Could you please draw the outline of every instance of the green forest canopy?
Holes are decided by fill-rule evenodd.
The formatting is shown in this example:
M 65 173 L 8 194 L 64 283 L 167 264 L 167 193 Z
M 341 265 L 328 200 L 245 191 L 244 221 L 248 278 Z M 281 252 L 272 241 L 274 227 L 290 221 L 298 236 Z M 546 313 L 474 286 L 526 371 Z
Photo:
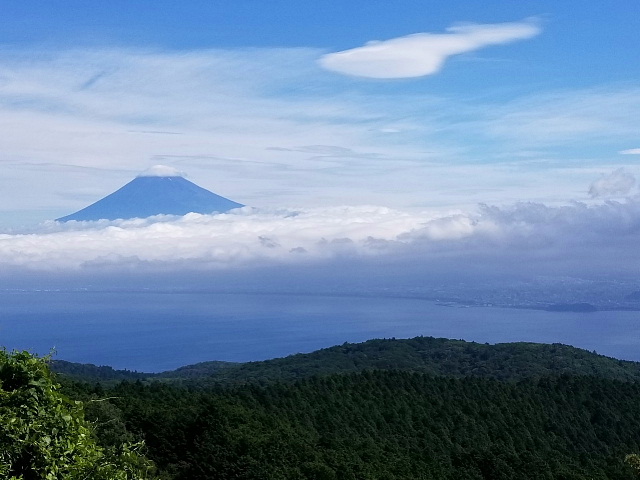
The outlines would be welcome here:
M 104 432 L 112 438 L 144 439 L 161 474 L 172 479 L 242 478 L 247 479 L 277 478 L 374 479 L 634 479 L 634 471 L 624 457 L 640 450 L 640 388 L 638 363 L 620 361 L 564 345 L 518 344 L 488 345 L 419 336 L 408 340 L 374 340 L 360 344 L 346 344 L 315 352 L 266 361 L 243 364 L 204 363 L 155 376 L 145 375 L 115 384 L 66 383 L 69 394 L 85 399 L 109 397 L 109 411 L 88 410 L 98 423 L 116 418 L 120 433 Z
M 102 369 L 101 374 L 109 382 L 77 381 L 66 375 L 53 377 L 45 360 L 23 352 L 0 355 L 0 476 L 13 479 L 137 479 L 150 478 L 183 480 L 226 479 L 607 479 L 631 480 L 639 474 L 640 430 L 640 383 L 637 379 L 637 363 L 619 361 L 562 345 L 513 344 L 489 345 L 422 337 L 406 340 L 375 340 L 361 344 L 345 344 L 309 354 L 241 365 L 205 364 L 154 377 L 124 371 L 130 380 L 114 381 L 119 372 Z M 68 364 L 86 378 L 93 368 Z M 144 441 L 147 457 L 140 453 Z

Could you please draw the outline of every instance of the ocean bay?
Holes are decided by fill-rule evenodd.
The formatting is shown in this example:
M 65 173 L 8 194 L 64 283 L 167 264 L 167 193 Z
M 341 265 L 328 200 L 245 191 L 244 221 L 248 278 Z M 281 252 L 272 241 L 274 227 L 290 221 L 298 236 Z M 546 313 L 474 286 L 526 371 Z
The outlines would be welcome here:
M 405 338 L 421 335 L 493 343 L 523 341 L 568 344 L 620 359 L 640 361 L 640 325 L 638 311 L 558 312 L 507 308 L 442 306 L 428 300 L 388 297 L 341 296 L 228 293 L 188 293 L 145 291 L 45 291 L 0 292 L 0 344 L 9 350 L 25 349 L 44 355 L 55 349 L 55 358 L 137 371 L 158 372 L 208 360 L 243 361 L 261 360 L 314 350 L 346 342 L 359 342 L 374 338 Z

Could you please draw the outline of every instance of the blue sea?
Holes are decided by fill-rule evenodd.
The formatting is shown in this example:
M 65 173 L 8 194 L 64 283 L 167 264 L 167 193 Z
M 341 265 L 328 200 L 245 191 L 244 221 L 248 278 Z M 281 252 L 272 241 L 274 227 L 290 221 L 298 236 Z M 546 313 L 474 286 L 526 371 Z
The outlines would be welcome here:
M 553 312 L 487 307 L 467 307 L 443 306 L 421 299 L 296 295 L 134 292 L 98 292 L 31 291 L 0 293 L 0 345 L 10 350 L 23 348 L 43 355 L 55 350 L 54 358 L 147 372 L 158 372 L 208 360 L 243 361 L 261 360 L 314 350 L 346 342 L 359 342 L 374 338 L 406 338 L 422 335 L 492 343 L 522 341 L 569 344 L 617 358 L 640 361 L 640 312 L 599 312 L 587 313 Z

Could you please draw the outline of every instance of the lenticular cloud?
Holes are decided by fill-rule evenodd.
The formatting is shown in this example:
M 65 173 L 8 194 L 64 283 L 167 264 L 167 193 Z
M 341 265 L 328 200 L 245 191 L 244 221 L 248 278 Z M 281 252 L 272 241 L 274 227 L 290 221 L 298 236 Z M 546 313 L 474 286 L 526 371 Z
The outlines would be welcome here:
M 320 65 L 326 69 L 348 75 L 382 79 L 419 77 L 434 74 L 441 70 L 444 63 L 450 56 L 476 50 L 487 46 L 508 43 L 513 41 L 531 38 L 540 33 L 540 28 L 533 19 L 521 22 L 481 25 L 469 24 L 449 27 L 446 34 L 419 33 L 383 41 L 372 41 L 363 46 L 344 51 L 326 54 L 319 61 Z

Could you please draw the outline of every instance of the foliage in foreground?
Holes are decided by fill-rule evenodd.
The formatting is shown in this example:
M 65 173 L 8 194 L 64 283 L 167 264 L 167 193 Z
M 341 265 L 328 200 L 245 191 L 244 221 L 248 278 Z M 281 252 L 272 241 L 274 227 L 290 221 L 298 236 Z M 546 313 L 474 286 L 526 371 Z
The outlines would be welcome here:
M 8 353 L 1 349 L 0 354 L 0 478 L 13 480 L 52 479 L 77 480 L 83 479 L 102 480 L 133 480 L 150 478 L 151 463 L 139 453 L 142 444 L 124 445 L 106 448 L 97 445 L 92 426 L 84 417 L 82 402 L 72 401 L 60 392 L 60 386 L 54 382 L 45 359 L 36 357 L 26 352 Z

